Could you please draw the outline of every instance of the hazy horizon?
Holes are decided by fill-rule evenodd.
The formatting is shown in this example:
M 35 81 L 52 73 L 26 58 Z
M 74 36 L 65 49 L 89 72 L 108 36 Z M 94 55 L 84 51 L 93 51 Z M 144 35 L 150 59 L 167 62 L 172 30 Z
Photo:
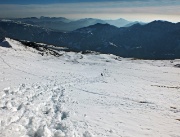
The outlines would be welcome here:
M 174 22 L 174 21 L 159 19 L 154 19 L 153 21 L 153 19 L 149 21 L 134 20 L 129 20 L 125 18 L 122 18 L 122 17 L 111 19 L 113 18 L 98 18 L 94 17 L 96 18 L 91 17 L 77 18 L 70 18 L 59 16 L 27 16 L 29 17 L 23 16 L 25 17 L 3 17 L 5 18 L 1 17 L 0 19 L 8 19 L 6 20 L 10 19 L 14 19 L 29 18 L 39 18 L 40 20 L 40 17 L 45 17 L 54 18 L 52 17 L 57 18 L 62 18 L 60 17 L 65 18 L 71 21 L 75 21 L 83 19 L 97 19 L 106 21 L 107 20 L 114 20 L 123 19 L 130 22 L 135 22 L 138 21 L 136 22 L 149 23 L 155 21 L 165 21 L 175 23 L 179 23 L 180 21 Z
M 115 19 L 122 18 L 131 21 L 136 21 L 149 22 L 155 20 L 164 20 L 172 22 L 180 22 L 180 0 L 114 0 L 110 1 L 104 0 L 67 0 L 60 0 L 62 1 L 56 0 L 41 0 L 37 1 L 33 0 L 22 1 L 22 0 L 17 1 L 9 0 L 4 1 L 0 1 L 0 18 L 13 18 L 36 17 L 44 16 L 51 17 L 63 17 L 71 19 L 91 18 L 106 19 Z

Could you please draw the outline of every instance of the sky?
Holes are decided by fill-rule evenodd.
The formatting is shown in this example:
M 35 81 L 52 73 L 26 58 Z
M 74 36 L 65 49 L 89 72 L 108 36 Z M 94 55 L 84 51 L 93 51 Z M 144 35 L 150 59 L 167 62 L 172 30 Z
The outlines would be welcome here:
M 180 22 L 180 0 L 0 0 L 0 18 L 11 18 L 34 17 L 46 16 L 51 17 L 65 17 L 71 19 L 89 18 L 110 19 L 114 19 L 123 18 L 132 21 L 138 21 L 147 22 L 155 20 L 165 20 L 173 22 Z

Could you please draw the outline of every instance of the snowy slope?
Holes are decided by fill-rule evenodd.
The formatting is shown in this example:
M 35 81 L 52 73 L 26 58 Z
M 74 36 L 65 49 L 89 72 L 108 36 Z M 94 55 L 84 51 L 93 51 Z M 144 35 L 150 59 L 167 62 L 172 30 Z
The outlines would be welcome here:
M 26 47 L 16 41 L 6 38 L 0 45 L 0 133 L 0 137 L 122 137 L 180 137 L 180 69 L 173 65 L 180 64 L 180 60 L 169 61 L 137 60 L 121 58 L 113 55 L 98 54 L 85 54 L 70 52 L 66 52 L 60 51 L 62 56 L 58 57 L 50 56 L 42 56 L 34 49 Z

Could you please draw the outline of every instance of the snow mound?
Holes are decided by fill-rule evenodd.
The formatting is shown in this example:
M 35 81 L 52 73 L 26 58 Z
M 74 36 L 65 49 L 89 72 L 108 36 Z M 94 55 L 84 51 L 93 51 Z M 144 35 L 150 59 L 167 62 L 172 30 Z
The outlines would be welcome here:
M 68 118 L 69 117 L 69 113 L 64 106 L 66 102 L 65 89 L 62 87 L 55 84 L 43 85 L 34 84 L 30 86 L 23 84 L 16 89 L 12 89 L 8 88 L 4 89 L 4 94 L 1 94 L 0 99 L 1 100 L 0 105 L 0 136 L 12 137 L 21 137 L 19 136 L 28 137 L 70 137 L 77 136 L 75 131 L 71 122 Z

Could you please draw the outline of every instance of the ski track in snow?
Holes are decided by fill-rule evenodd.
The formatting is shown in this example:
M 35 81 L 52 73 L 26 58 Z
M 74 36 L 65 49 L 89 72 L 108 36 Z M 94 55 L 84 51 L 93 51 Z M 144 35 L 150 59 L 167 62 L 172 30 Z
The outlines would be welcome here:
M 13 48 L 0 47 L 0 128 L 0 137 L 147 137 L 180 137 L 180 93 L 180 69 L 172 67 L 175 63 L 179 64 L 179 60 L 175 60 L 172 64 L 170 61 L 159 61 L 139 60 L 125 59 L 117 57 L 113 55 L 96 55 L 90 54 L 84 55 L 80 53 L 67 52 L 62 52 L 62 56 L 58 58 L 51 56 L 41 56 L 33 49 L 29 48 L 25 48 L 19 43 L 13 40 L 6 39 Z

